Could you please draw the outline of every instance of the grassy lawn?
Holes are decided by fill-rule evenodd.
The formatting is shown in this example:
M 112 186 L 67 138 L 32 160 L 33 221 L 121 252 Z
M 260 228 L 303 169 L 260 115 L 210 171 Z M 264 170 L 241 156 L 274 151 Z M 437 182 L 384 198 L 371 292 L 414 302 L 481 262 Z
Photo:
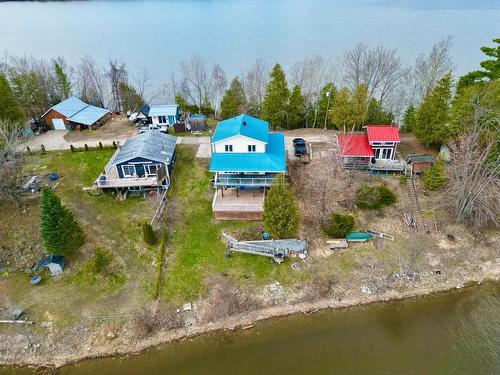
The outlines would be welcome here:
M 279 265 L 270 262 L 268 258 L 236 253 L 229 258 L 224 257 L 226 251 L 224 242 L 220 238 L 221 231 L 263 227 L 261 222 L 217 222 L 212 218 L 211 203 L 213 195 L 213 190 L 210 186 L 210 174 L 207 169 L 207 161 L 195 159 L 195 149 L 188 146 L 179 145 L 178 150 L 178 159 L 175 169 L 171 193 L 173 201 L 170 214 L 172 218 L 171 235 L 169 246 L 170 257 L 167 269 L 167 276 L 163 286 L 162 296 L 173 304 L 196 299 L 207 290 L 206 280 L 211 275 L 225 275 L 237 284 L 250 283 L 256 286 L 278 281 L 284 284 L 299 280 L 304 276 L 306 271 L 292 271 L 290 265 L 292 261 L 288 258 L 283 264 Z
M 149 298 L 149 290 L 153 282 L 154 272 L 153 262 L 155 250 L 144 245 L 140 225 L 144 220 L 152 218 L 157 203 L 141 197 L 131 197 L 124 202 L 117 202 L 112 194 L 92 196 L 81 190 L 83 186 L 91 186 L 115 150 L 103 150 L 86 152 L 50 152 L 44 155 L 32 155 L 28 159 L 24 172 L 42 175 L 55 171 L 60 177 L 60 182 L 55 191 L 65 205 L 70 208 L 84 229 L 86 240 L 85 245 L 66 261 L 67 269 L 62 278 L 54 279 L 46 275 L 41 285 L 35 287 L 29 286 L 29 274 L 5 274 L 0 277 L 0 283 L 6 285 L 11 302 L 28 310 L 31 317 L 37 321 L 53 319 L 56 325 L 64 326 L 84 316 L 92 315 L 124 313 L 141 305 Z M 0 224 L 2 231 L 16 232 L 16 236 L 9 236 L 7 245 L 12 245 L 16 237 L 29 239 L 39 244 L 38 230 L 38 200 L 34 200 L 26 206 L 17 210 L 14 205 L 9 213 L 2 209 L 0 216 Z M 113 266 L 116 271 L 112 277 L 86 280 L 77 276 L 97 245 L 109 249 L 113 254 Z M 25 215 L 21 225 L 9 228 L 13 223 L 5 217 Z M 19 251 L 23 251 L 23 242 L 18 242 Z

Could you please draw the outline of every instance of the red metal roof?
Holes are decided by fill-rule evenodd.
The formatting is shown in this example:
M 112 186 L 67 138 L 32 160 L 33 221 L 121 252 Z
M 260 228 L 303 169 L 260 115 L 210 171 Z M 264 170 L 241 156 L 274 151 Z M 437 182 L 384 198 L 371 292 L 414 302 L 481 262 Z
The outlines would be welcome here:
M 338 134 L 337 136 L 339 147 L 339 151 L 341 156 L 357 157 L 373 157 L 373 151 L 368 142 L 368 137 L 363 134 Z
M 367 125 L 367 134 L 369 142 L 400 142 L 399 130 L 397 125 Z

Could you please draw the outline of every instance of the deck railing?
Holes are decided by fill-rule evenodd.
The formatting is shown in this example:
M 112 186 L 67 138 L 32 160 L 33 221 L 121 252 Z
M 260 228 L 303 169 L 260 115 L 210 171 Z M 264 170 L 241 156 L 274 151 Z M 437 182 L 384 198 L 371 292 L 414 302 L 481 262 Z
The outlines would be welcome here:
M 264 187 L 271 186 L 275 178 L 276 177 L 223 177 L 219 176 L 213 179 L 213 187 L 230 186 L 254 186 L 258 187 L 259 186 Z
M 101 178 L 97 179 L 96 183 L 99 188 L 127 187 L 152 186 L 156 186 L 160 185 L 160 184 L 155 176 L 151 177 L 133 177 L 125 178 L 109 179 L 101 180 Z
M 215 203 L 213 206 L 213 210 L 215 211 L 242 212 L 262 212 L 263 208 L 263 204 L 262 203 L 256 204 L 255 203 L 251 204 L 235 204 Z

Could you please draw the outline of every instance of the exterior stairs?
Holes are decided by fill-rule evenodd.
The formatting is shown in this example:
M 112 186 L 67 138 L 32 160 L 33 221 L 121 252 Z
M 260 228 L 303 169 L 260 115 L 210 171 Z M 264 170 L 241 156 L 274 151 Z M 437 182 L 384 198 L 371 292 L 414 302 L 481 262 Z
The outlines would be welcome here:
M 406 186 L 411 206 L 411 212 L 413 217 L 416 230 L 421 230 L 423 227 L 423 222 L 422 217 L 420 211 L 421 211 L 418 199 L 415 183 L 415 176 L 413 172 L 413 169 L 411 165 L 406 165 L 404 170 L 404 174 L 406 179 Z

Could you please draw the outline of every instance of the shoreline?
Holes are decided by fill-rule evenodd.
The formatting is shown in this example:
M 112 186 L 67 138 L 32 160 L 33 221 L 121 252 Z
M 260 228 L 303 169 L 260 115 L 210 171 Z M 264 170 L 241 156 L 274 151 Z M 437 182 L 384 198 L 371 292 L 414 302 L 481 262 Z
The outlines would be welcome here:
M 257 323 L 273 319 L 277 319 L 302 313 L 308 315 L 329 309 L 337 310 L 380 303 L 402 302 L 409 299 L 427 297 L 432 295 L 450 292 L 459 289 L 467 288 L 487 282 L 500 283 L 500 270 L 491 270 L 493 271 L 461 282 L 454 283 L 450 281 L 445 285 L 431 288 L 419 286 L 403 292 L 397 292 L 393 290 L 380 294 L 356 296 L 339 301 L 335 299 L 323 299 L 312 302 L 300 303 L 292 305 L 280 305 L 252 311 L 232 316 L 222 320 L 190 327 L 171 330 L 161 330 L 149 337 L 121 343 L 112 348 L 94 347 L 87 353 L 83 344 L 78 354 L 51 353 L 50 355 L 20 355 L 13 354 L 0 357 L 0 366 L 7 368 L 11 367 L 26 368 L 54 369 L 88 360 L 95 360 L 105 358 L 134 356 L 158 346 L 204 335 L 224 331 L 234 331 L 251 327 Z

